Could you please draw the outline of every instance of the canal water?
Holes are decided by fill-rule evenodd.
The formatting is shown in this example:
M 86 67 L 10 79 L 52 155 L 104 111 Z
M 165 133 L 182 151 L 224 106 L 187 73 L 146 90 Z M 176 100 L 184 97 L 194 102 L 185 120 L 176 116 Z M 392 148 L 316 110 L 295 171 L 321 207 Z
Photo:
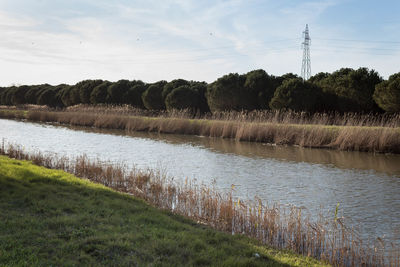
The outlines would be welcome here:
M 154 169 L 161 170 L 175 179 L 196 179 L 199 183 L 212 184 L 222 191 L 230 189 L 232 184 L 236 185 L 235 196 L 244 199 L 252 199 L 256 196 L 271 204 L 293 205 L 303 208 L 313 216 L 333 217 L 336 205 L 340 202 L 339 215 L 344 217 L 347 223 L 359 229 L 364 239 L 373 239 L 379 236 L 400 245 L 400 155 L 337 151 L 321 149 L 311 149 L 296 147 L 274 146 L 260 143 L 240 142 L 218 138 L 147 133 L 131 133 L 115 130 L 101 130 L 81 127 L 77 128 L 0 119 L 0 138 L 6 142 L 23 145 L 26 150 L 35 150 L 69 156 L 75 156 L 85 154 L 90 157 L 113 162 L 123 162 L 141 169 Z

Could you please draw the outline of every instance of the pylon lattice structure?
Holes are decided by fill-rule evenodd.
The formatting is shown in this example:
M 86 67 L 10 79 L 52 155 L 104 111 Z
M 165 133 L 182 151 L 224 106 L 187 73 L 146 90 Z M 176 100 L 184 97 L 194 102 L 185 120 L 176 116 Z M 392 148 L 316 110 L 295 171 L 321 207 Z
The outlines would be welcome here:
M 301 76 L 304 80 L 308 80 L 311 76 L 311 66 L 310 51 L 311 39 L 309 33 L 308 24 L 306 24 L 306 28 L 304 32 L 303 33 L 304 40 L 302 44 L 303 52 L 302 67 L 301 72 Z

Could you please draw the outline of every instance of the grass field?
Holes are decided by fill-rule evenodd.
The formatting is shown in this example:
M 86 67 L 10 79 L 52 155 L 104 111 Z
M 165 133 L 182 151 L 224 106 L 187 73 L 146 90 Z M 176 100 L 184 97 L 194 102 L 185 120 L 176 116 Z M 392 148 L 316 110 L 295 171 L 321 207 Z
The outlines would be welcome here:
M 288 252 L 267 248 L 248 238 L 238 235 L 234 236 L 213 230 L 210 228 L 166 211 L 155 209 L 144 202 L 126 194 L 119 193 L 103 186 L 78 178 L 59 170 L 51 170 L 34 165 L 30 162 L 14 160 L 0 155 L 0 266 L 63 266 L 85 265 L 96 266 L 100 265 L 113 266 L 199 266 L 203 265 L 226 266 L 324 266 L 320 262 Z

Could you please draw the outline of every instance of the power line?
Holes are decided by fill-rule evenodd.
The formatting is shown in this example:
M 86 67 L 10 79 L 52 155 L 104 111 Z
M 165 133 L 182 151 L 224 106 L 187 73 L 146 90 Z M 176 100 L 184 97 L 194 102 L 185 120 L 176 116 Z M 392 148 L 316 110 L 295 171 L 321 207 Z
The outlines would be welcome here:
M 400 41 L 386 41 L 374 40 L 370 40 L 352 39 L 345 39 L 327 38 L 313 38 L 316 40 L 337 41 L 346 42 L 351 42 L 368 43 L 379 43 L 396 44 L 400 44 Z
M 53 55 L 40 55 L 41 60 L 37 61 L 32 61 L 24 59 L 22 60 L 18 60 L 21 63 L 35 64 L 39 64 L 44 61 L 42 60 L 44 56 L 51 59 L 57 59 L 75 62 L 84 61 L 90 63 L 108 64 L 109 60 L 120 63 L 127 63 L 135 65 L 157 64 L 166 63 L 171 63 L 190 62 L 212 60 L 224 59 L 230 57 L 248 57 L 256 55 L 265 55 L 267 51 L 268 54 L 281 53 L 294 51 L 299 46 L 295 45 L 297 46 L 293 46 L 274 48 L 264 48 L 260 49 L 252 50 L 252 52 L 247 54 L 235 52 L 221 53 L 215 55 L 211 54 L 207 55 L 200 55 L 195 57 L 178 59 L 174 58 L 167 58 L 159 60 L 146 60 L 146 58 L 138 58 L 143 61 L 138 61 L 138 59 L 129 58 L 125 58 L 121 59 L 113 57 L 109 57 L 101 59 L 94 59 L 86 57 L 73 57 Z M 14 59 L 4 57 L 0 57 L 0 59 L 8 61 L 17 61 Z
M 398 48 L 390 48 L 372 47 L 368 47 L 352 46 L 334 45 L 329 44 L 331 45 L 327 46 L 322 46 L 325 47 L 344 48 L 345 49 L 354 49 L 371 50 L 375 50 L 392 51 L 400 51 L 400 47 Z M 318 43 L 317 46 L 319 45 Z M 315 43 L 314 44 L 315 46 Z
M 373 50 L 390 51 L 399 51 L 400 53 L 400 48 L 386 48 L 370 47 L 366 47 L 348 46 L 344 46 L 331 45 L 327 46 L 321 46 L 324 48 L 330 48 L 328 47 L 337 48 L 349 49 L 356 50 Z M 317 46 L 319 45 L 315 46 L 315 44 L 314 43 L 314 47 L 319 47 Z
M 62 56 L 56 53 L 41 53 L 40 58 L 47 57 L 56 60 L 64 60 L 74 62 L 82 62 L 106 64 L 111 60 L 120 63 L 139 64 L 139 65 L 168 63 L 191 62 L 212 60 L 225 59 L 229 57 L 251 57 L 257 55 L 274 54 L 294 52 L 297 47 L 296 42 L 302 38 L 291 38 L 285 39 L 267 41 L 256 44 L 249 45 L 242 51 L 233 50 L 219 51 L 219 50 L 228 48 L 237 47 L 237 45 L 229 45 L 217 47 L 186 49 L 177 50 L 168 52 L 142 53 L 138 54 L 137 58 L 130 57 L 118 58 L 124 55 L 119 55 L 103 54 L 100 58 L 95 55 L 93 56 L 97 58 L 86 57 Z M 317 51 L 329 51 L 339 53 L 352 53 L 378 55 L 393 55 L 396 51 L 400 53 L 400 49 L 390 48 L 368 47 L 362 47 L 355 45 L 346 46 L 334 45 L 331 43 L 327 46 L 318 45 L 313 47 Z M 363 40 L 338 39 L 314 38 L 318 40 L 334 40 L 344 42 L 360 42 Z M 22 63 L 34 64 L 36 60 L 34 59 L 30 61 L 26 58 L 19 60 Z M 373 43 L 400 43 L 400 42 L 378 41 L 370 41 Z M 11 61 L 18 61 L 14 58 L 1 57 L 2 60 Z M 197 55 L 184 55 L 190 52 L 201 52 Z M 164 58 L 152 58 L 160 55 L 166 56 Z M 304 37 L 303 47 L 306 42 L 306 35 Z M 282 46 L 278 43 L 285 43 L 287 46 Z M 311 64 L 309 64 L 310 75 L 311 77 Z M 311 41 L 308 32 L 309 46 Z M 269 43 L 273 46 L 266 47 Z M 394 53 L 384 53 L 393 51 Z M 43 60 L 38 60 L 38 64 Z M 308 68 L 306 65 L 306 74 Z M 275 42 L 277 45 L 273 45 Z M 35 58 L 37 55 L 33 55 Z M 378 53 L 380 51 L 383 53 Z
M 380 53 L 376 53 L 363 51 L 359 51 L 338 49 L 331 49 L 317 48 L 313 48 L 313 51 L 325 51 L 339 53 L 350 54 L 359 54 L 383 56 L 393 56 L 393 53 L 383 53 L 385 52 Z
M 169 50 L 165 52 L 159 52 L 153 53 L 155 52 L 140 54 L 143 55 L 169 55 L 180 54 L 190 52 L 200 52 L 204 51 L 217 50 L 229 48 L 235 48 L 239 45 L 225 45 L 223 46 L 212 47 L 204 48 L 182 49 L 179 49 Z M 302 39 L 300 38 L 291 38 L 287 39 L 282 39 L 278 40 L 264 41 L 257 44 L 259 46 L 276 43 L 279 43 L 289 41 L 294 41 Z

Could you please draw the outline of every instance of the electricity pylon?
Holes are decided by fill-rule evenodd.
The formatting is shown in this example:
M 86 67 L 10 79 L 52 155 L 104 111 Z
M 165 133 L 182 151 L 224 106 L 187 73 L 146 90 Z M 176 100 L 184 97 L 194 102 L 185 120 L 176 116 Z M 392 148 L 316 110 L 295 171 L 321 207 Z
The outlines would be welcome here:
M 302 44 L 303 52 L 302 67 L 301 72 L 301 76 L 303 79 L 304 80 L 308 80 L 311 76 L 311 66 L 310 51 L 311 39 L 309 33 L 308 24 L 306 24 L 306 28 L 304 32 L 303 33 L 304 40 Z

